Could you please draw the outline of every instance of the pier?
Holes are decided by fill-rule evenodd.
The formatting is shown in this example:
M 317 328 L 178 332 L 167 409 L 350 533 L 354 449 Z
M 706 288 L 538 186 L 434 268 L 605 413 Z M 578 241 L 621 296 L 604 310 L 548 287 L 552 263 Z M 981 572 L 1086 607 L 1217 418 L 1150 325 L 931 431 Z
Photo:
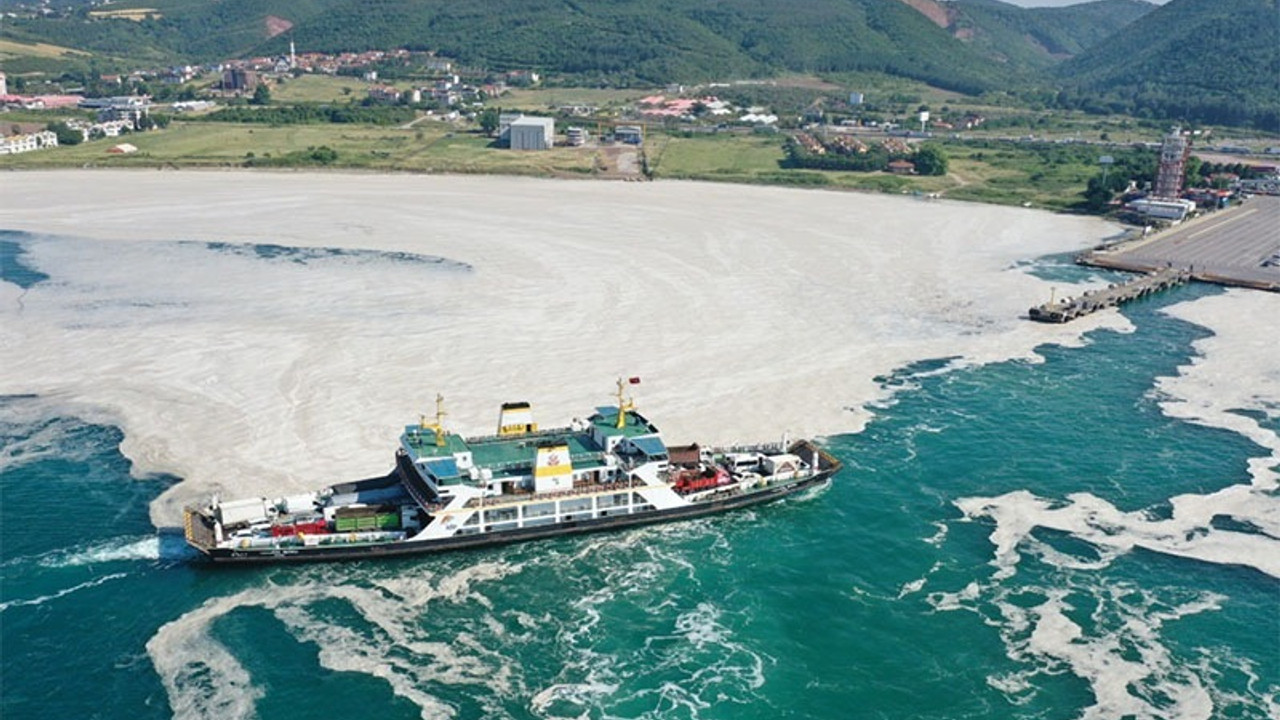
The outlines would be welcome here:
M 1197 281 L 1280 292 L 1280 197 L 1257 196 L 1236 207 L 1211 213 L 1139 239 L 1086 253 L 1076 259 L 1080 264 L 1136 272 L 1150 272 L 1168 268 L 1184 268 Z
M 1099 290 L 1088 291 L 1077 298 L 1064 298 L 1031 308 L 1028 317 L 1039 322 L 1064 323 L 1102 309 L 1112 307 L 1193 280 L 1276 292 L 1280 292 L 1280 197 L 1263 196 L 1250 199 L 1242 205 L 1190 220 L 1171 228 L 1095 249 L 1076 258 L 1078 264 L 1144 274 L 1140 277 Z
M 1112 307 L 1188 282 L 1191 278 L 1190 272 L 1182 269 L 1165 268 L 1103 289 L 1088 291 L 1078 297 L 1069 297 L 1049 302 L 1029 309 L 1029 319 L 1049 323 L 1064 323 L 1106 308 Z

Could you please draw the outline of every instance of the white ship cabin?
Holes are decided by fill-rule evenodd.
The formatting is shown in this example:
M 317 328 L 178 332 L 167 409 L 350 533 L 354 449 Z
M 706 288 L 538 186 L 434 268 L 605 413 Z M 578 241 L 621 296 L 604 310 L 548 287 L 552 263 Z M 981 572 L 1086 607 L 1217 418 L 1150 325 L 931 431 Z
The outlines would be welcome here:
M 504 404 L 496 435 L 467 438 L 443 430 L 439 423 L 408 426 L 401 438 L 401 446 L 433 494 L 445 505 L 457 498 L 508 496 L 536 496 L 592 488 L 626 479 L 633 470 L 646 465 L 654 471 L 665 469 L 670 455 L 657 427 L 631 408 L 624 409 L 619 423 L 619 407 L 601 406 L 588 420 L 576 420 L 568 427 L 540 430 L 532 420 L 528 403 Z

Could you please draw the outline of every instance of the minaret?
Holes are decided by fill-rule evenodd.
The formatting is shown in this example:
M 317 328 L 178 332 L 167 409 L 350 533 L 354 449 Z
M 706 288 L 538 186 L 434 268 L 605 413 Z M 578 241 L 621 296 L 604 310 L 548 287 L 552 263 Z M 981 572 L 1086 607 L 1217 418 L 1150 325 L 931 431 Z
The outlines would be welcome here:
M 297 68 L 295 44 L 293 40 L 291 37 L 290 44 L 290 68 Z

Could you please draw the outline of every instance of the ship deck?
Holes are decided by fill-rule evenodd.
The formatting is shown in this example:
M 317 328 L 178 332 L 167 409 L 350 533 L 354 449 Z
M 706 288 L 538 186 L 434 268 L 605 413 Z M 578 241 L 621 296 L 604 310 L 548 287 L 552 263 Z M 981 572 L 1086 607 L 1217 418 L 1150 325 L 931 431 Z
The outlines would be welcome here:
M 624 480 L 604 483 L 579 481 L 575 483 L 573 488 L 556 491 L 537 493 L 531 489 L 517 488 L 499 495 L 482 498 L 471 498 L 464 507 L 469 509 L 482 507 L 489 508 L 535 501 L 552 500 L 610 492 L 623 492 L 638 487 L 643 487 L 644 483 L 633 480 Z

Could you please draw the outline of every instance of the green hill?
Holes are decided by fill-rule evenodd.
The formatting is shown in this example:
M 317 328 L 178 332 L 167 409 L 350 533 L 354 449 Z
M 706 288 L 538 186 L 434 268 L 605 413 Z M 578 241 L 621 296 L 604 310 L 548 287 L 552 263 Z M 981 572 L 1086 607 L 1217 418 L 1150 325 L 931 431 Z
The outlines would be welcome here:
M 1238 125 L 1245 124 L 1280 132 L 1280 8 L 1275 0 L 1172 0 L 1087 51 L 1056 68 L 1056 76 L 1075 93 L 1066 104 L 1149 116 Z
M 6 17 L 0 28 L 0 39 L 44 43 L 91 52 L 92 56 L 15 59 L 0 53 L 0 67 L 12 72 L 72 65 L 101 71 L 284 53 L 291 37 L 301 50 L 336 52 L 398 47 L 439 52 L 469 66 L 496 69 L 530 68 L 583 81 L 620 85 L 736 79 L 792 73 L 878 72 L 918 80 L 942 88 L 973 94 L 989 90 L 1025 90 L 1069 108 L 1272 128 L 1280 126 L 1280 17 L 1276 0 L 1173 0 L 1159 8 L 1141 0 L 1102 0 L 1061 8 L 1026 9 L 996 0 L 621 0 L 489 0 L 481 4 L 447 0 L 118 0 L 106 7 L 83 0 L 53 0 L 51 15 Z M 16 0 L 0 0 L 0 10 L 17 7 Z
M 967 41 L 900 0 L 808 0 L 792 3 L 752 0 L 495 0 L 481 4 L 432 0 L 126 0 L 109 5 L 113 12 L 132 7 L 153 11 L 142 20 L 103 17 L 84 5 L 63 17 L 9 19 L 3 31 L 14 39 L 49 42 L 112 57 L 138 59 L 154 63 L 216 60 L 229 57 L 281 53 L 287 46 L 286 36 L 269 37 L 266 19 L 272 15 L 293 24 L 288 34 L 305 50 L 336 51 L 399 47 L 434 50 L 470 65 L 498 68 L 525 67 L 621 82 L 693 81 L 769 75 L 784 72 L 882 71 L 969 93 L 1005 86 L 1062 54 L 1071 54 L 1103 33 L 1102 26 L 1123 22 L 1144 4 L 1130 0 L 1104 0 L 1090 5 L 1120 8 L 1106 11 L 1051 12 L 1026 10 L 990 0 L 959 0 L 960 22 L 975 30 Z
M 1081 53 L 1154 9 L 1156 5 L 1140 0 L 1104 0 L 1057 8 L 1023 8 L 995 0 L 954 0 L 949 6 L 951 16 L 950 31 L 987 56 L 1001 60 L 1017 67 L 1046 68 Z

